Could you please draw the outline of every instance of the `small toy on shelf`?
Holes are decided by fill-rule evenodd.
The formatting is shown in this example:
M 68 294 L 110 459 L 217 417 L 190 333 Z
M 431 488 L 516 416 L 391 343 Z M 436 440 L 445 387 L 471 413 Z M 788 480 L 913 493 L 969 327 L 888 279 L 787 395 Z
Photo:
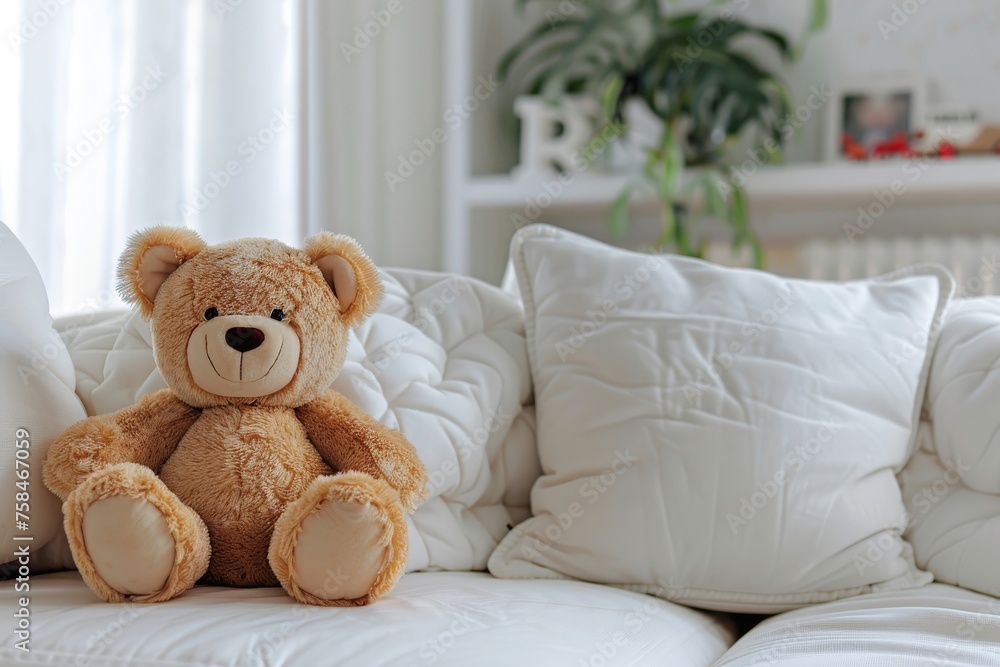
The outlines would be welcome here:
M 948 159 L 962 155 L 981 155 L 1000 154 L 1000 124 L 980 122 L 977 111 L 949 108 L 942 108 L 928 115 L 927 129 L 917 135 L 918 154 Z
M 896 132 L 888 139 L 884 141 L 878 142 L 872 147 L 872 158 L 881 159 L 894 156 L 908 157 L 912 157 L 913 151 L 911 150 L 909 138 L 905 132 Z
M 842 136 L 842 148 L 844 156 L 852 160 L 862 161 L 867 160 L 868 156 L 867 150 L 848 133 L 844 132 Z
M 951 159 L 956 156 L 957 152 L 954 146 L 948 142 L 944 142 L 938 146 L 936 155 L 941 159 Z

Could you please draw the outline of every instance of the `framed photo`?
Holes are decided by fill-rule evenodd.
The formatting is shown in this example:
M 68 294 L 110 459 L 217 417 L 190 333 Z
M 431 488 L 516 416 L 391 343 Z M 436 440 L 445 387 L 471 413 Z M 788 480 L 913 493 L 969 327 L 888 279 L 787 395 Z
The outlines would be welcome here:
M 923 82 L 911 77 L 886 75 L 842 86 L 835 90 L 828 108 L 828 120 L 824 154 L 827 160 L 862 160 L 901 157 L 909 154 L 912 147 L 917 141 L 916 132 L 925 122 L 925 95 Z

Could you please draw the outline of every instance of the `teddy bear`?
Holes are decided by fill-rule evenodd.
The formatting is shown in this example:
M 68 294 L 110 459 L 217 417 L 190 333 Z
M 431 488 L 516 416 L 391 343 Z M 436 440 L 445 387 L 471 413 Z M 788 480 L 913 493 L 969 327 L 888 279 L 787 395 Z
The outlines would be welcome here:
M 329 387 L 344 363 L 350 331 L 375 311 L 383 294 L 379 271 L 357 243 L 349 237 L 325 232 L 307 239 L 303 251 L 274 240 L 254 238 L 209 245 L 190 229 L 158 226 L 132 236 L 118 266 L 119 292 L 150 321 L 156 363 L 168 387 L 148 395 L 129 408 L 79 421 L 54 441 L 44 465 L 44 483 L 63 501 L 64 525 L 76 564 L 88 586 L 105 601 L 157 602 L 172 599 L 199 582 L 235 586 L 280 586 L 299 602 L 327 606 L 358 606 L 372 603 L 391 589 L 404 570 L 408 553 L 406 516 L 425 496 L 427 474 L 414 448 L 399 431 L 387 428 Z

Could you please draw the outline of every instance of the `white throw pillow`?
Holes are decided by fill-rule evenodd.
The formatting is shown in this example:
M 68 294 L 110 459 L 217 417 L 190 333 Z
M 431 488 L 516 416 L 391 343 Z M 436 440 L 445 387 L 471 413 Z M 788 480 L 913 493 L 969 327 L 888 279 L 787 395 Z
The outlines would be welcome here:
M 487 559 L 510 525 L 528 516 L 529 490 L 539 472 L 534 440 L 533 408 L 522 312 L 519 303 L 495 287 L 460 276 L 431 272 L 389 269 L 383 272 L 386 295 L 377 313 L 351 333 L 344 368 L 332 386 L 382 422 L 401 431 L 412 441 L 429 472 L 431 497 L 410 517 L 410 555 L 407 569 L 484 570 Z M 76 366 L 78 391 L 90 415 L 119 410 L 166 385 L 154 362 L 150 326 L 136 314 L 124 313 L 59 322 Z
M 70 357 L 59 336 L 53 329 L 43 282 L 27 252 L 6 226 L 0 223 L 0 342 L 0 493 L 4 493 L 0 521 L 0 562 L 12 561 L 27 545 L 31 554 L 29 567 L 32 574 L 40 571 L 37 554 L 49 541 L 62 532 L 62 516 L 59 500 L 42 484 L 42 463 L 51 443 L 64 429 L 86 416 L 74 389 L 74 374 Z M 17 521 L 24 521 L 28 528 L 22 531 Z M 14 539 L 31 536 L 31 541 Z
M 511 250 L 526 311 L 528 350 L 535 387 L 538 449 L 544 474 L 532 490 L 533 518 L 515 527 L 490 558 L 490 572 L 508 578 L 569 577 L 622 586 L 699 607 L 729 611 L 774 612 L 871 591 L 919 586 L 932 578 L 914 567 L 911 547 L 902 540 L 904 508 L 895 475 L 909 459 L 939 320 L 954 288 L 950 275 L 938 267 L 918 267 L 879 279 L 840 283 L 793 280 L 758 271 L 726 269 L 695 259 L 628 252 L 552 227 L 535 224 L 516 233 Z

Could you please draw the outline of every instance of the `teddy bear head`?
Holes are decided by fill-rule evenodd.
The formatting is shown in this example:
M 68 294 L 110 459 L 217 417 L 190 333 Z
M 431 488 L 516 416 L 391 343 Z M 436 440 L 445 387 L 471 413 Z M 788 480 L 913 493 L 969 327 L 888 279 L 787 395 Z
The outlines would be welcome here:
M 132 236 L 118 266 L 119 290 L 125 300 L 137 306 L 144 317 L 150 320 L 157 365 L 168 385 L 183 402 L 199 408 L 227 405 L 300 407 L 325 392 L 342 367 L 348 343 L 348 332 L 375 311 L 383 293 L 377 268 L 352 238 L 324 232 L 307 240 L 303 251 L 274 240 L 251 238 L 209 246 L 191 229 L 159 226 Z

